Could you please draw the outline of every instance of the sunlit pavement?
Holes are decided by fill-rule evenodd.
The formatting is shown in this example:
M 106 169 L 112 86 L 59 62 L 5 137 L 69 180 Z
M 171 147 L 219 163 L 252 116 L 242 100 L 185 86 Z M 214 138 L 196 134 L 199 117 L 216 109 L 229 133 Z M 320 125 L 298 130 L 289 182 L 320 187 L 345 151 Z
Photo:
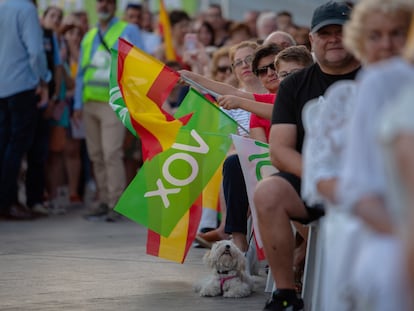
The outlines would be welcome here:
M 0 310 L 147 310 L 262 310 L 267 296 L 264 292 L 265 275 L 263 270 L 260 277 L 256 277 L 255 292 L 249 298 L 233 299 L 219 297 L 211 298 L 199 297 L 193 290 L 193 284 L 210 273 L 201 261 L 206 249 L 192 248 L 185 263 L 181 265 L 154 257 L 145 254 L 146 229 L 128 220 L 119 221 L 114 223 L 85 221 L 82 217 L 83 208 L 72 208 L 66 215 L 57 215 L 26 222 L 16 222 L 0 221 Z

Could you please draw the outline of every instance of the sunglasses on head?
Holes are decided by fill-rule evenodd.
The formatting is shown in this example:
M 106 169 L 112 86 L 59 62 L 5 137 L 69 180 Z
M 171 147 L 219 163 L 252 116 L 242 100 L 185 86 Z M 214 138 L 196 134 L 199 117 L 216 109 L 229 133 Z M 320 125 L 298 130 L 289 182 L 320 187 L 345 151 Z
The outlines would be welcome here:
M 229 66 L 218 66 L 217 69 L 218 72 L 223 73 L 231 72 L 231 67 Z
M 270 64 L 264 66 L 256 69 L 255 71 L 255 75 L 258 76 L 262 76 L 267 75 L 268 71 L 269 68 L 274 71 L 275 71 L 275 67 L 274 63 L 270 63 Z

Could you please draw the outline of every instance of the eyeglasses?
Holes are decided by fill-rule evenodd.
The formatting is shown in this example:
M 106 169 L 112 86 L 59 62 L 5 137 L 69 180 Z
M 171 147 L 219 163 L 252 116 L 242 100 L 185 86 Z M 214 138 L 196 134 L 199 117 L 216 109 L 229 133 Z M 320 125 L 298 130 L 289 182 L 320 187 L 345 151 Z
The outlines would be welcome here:
M 254 73 L 255 73 L 256 76 L 262 76 L 267 75 L 268 71 L 268 69 L 272 69 L 270 70 L 274 71 L 276 70 L 275 67 L 274 63 L 270 63 L 270 64 L 264 66 L 256 69 Z
M 235 60 L 232 66 L 235 68 L 239 67 L 243 65 L 243 63 L 247 65 L 251 65 L 253 61 L 254 57 L 253 55 L 248 55 L 250 56 L 245 57 L 247 58 Z
M 224 73 L 231 72 L 231 67 L 229 66 L 218 66 L 217 68 L 217 72 Z
M 302 69 L 297 68 L 299 69 L 293 69 L 293 70 L 289 72 L 283 71 L 278 73 L 278 75 L 277 75 L 279 79 L 284 79 L 290 75 L 301 70 Z

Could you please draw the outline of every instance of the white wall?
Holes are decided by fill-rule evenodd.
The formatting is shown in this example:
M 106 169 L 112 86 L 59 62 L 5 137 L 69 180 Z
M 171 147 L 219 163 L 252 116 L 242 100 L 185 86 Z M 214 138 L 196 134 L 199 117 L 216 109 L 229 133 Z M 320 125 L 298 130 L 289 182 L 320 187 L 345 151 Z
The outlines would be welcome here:
M 209 3 L 217 3 L 222 5 L 223 11 L 228 18 L 235 20 L 242 20 L 245 12 L 252 9 L 262 11 L 272 11 L 277 12 L 282 10 L 286 10 L 291 12 L 294 18 L 295 23 L 301 26 L 310 26 L 311 19 L 313 11 L 316 7 L 328 1 L 329 0 L 200 0 L 200 8 L 202 9 L 208 6 Z

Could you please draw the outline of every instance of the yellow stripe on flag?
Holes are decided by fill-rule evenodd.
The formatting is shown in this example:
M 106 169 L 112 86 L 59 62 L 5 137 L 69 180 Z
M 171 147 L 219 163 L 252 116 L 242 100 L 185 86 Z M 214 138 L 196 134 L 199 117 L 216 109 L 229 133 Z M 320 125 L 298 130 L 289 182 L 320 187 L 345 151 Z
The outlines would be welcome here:
M 222 168 L 224 161 L 223 162 L 219 167 L 215 173 L 212 178 L 203 190 L 202 199 L 202 204 L 203 208 L 209 208 L 213 210 L 218 212 L 218 207 L 219 193 L 222 181 Z
M 190 213 L 188 210 L 181 219 L 173 230 L 168 238 L 160 237 L 159 257 L 171 260 L 177 262 L 181 263 L 183 261 L 187 239 L 187 235 L 189 224 Z
M 168 13 L 165 7 L 164 1 L 160 0 L 159 22 L 162 28 L 163 35 L 165 48 L 165 54 L 167 61 L 176 61 L 177 59 L 173 44 L 171 32 L 171 27 L 169 18 Z
M 164 67 L 162 63 L 157 62 L 136 48 L 132 48 L 128 54 L 124 61 L 123 71 L 121 81 L 124 100 L 132 118 L 154 136 L 158 138 L 163 149 L 164 150 L 168 149 L 175 141 L 176 134 L 182 125 L 182 121 L 174 120 L 167 121 L 166 115 L 162 113 L 158 105 L 146 96 L 154 82 L 160 74 Z M 162 126 L 159 124 L 165 124 Z

